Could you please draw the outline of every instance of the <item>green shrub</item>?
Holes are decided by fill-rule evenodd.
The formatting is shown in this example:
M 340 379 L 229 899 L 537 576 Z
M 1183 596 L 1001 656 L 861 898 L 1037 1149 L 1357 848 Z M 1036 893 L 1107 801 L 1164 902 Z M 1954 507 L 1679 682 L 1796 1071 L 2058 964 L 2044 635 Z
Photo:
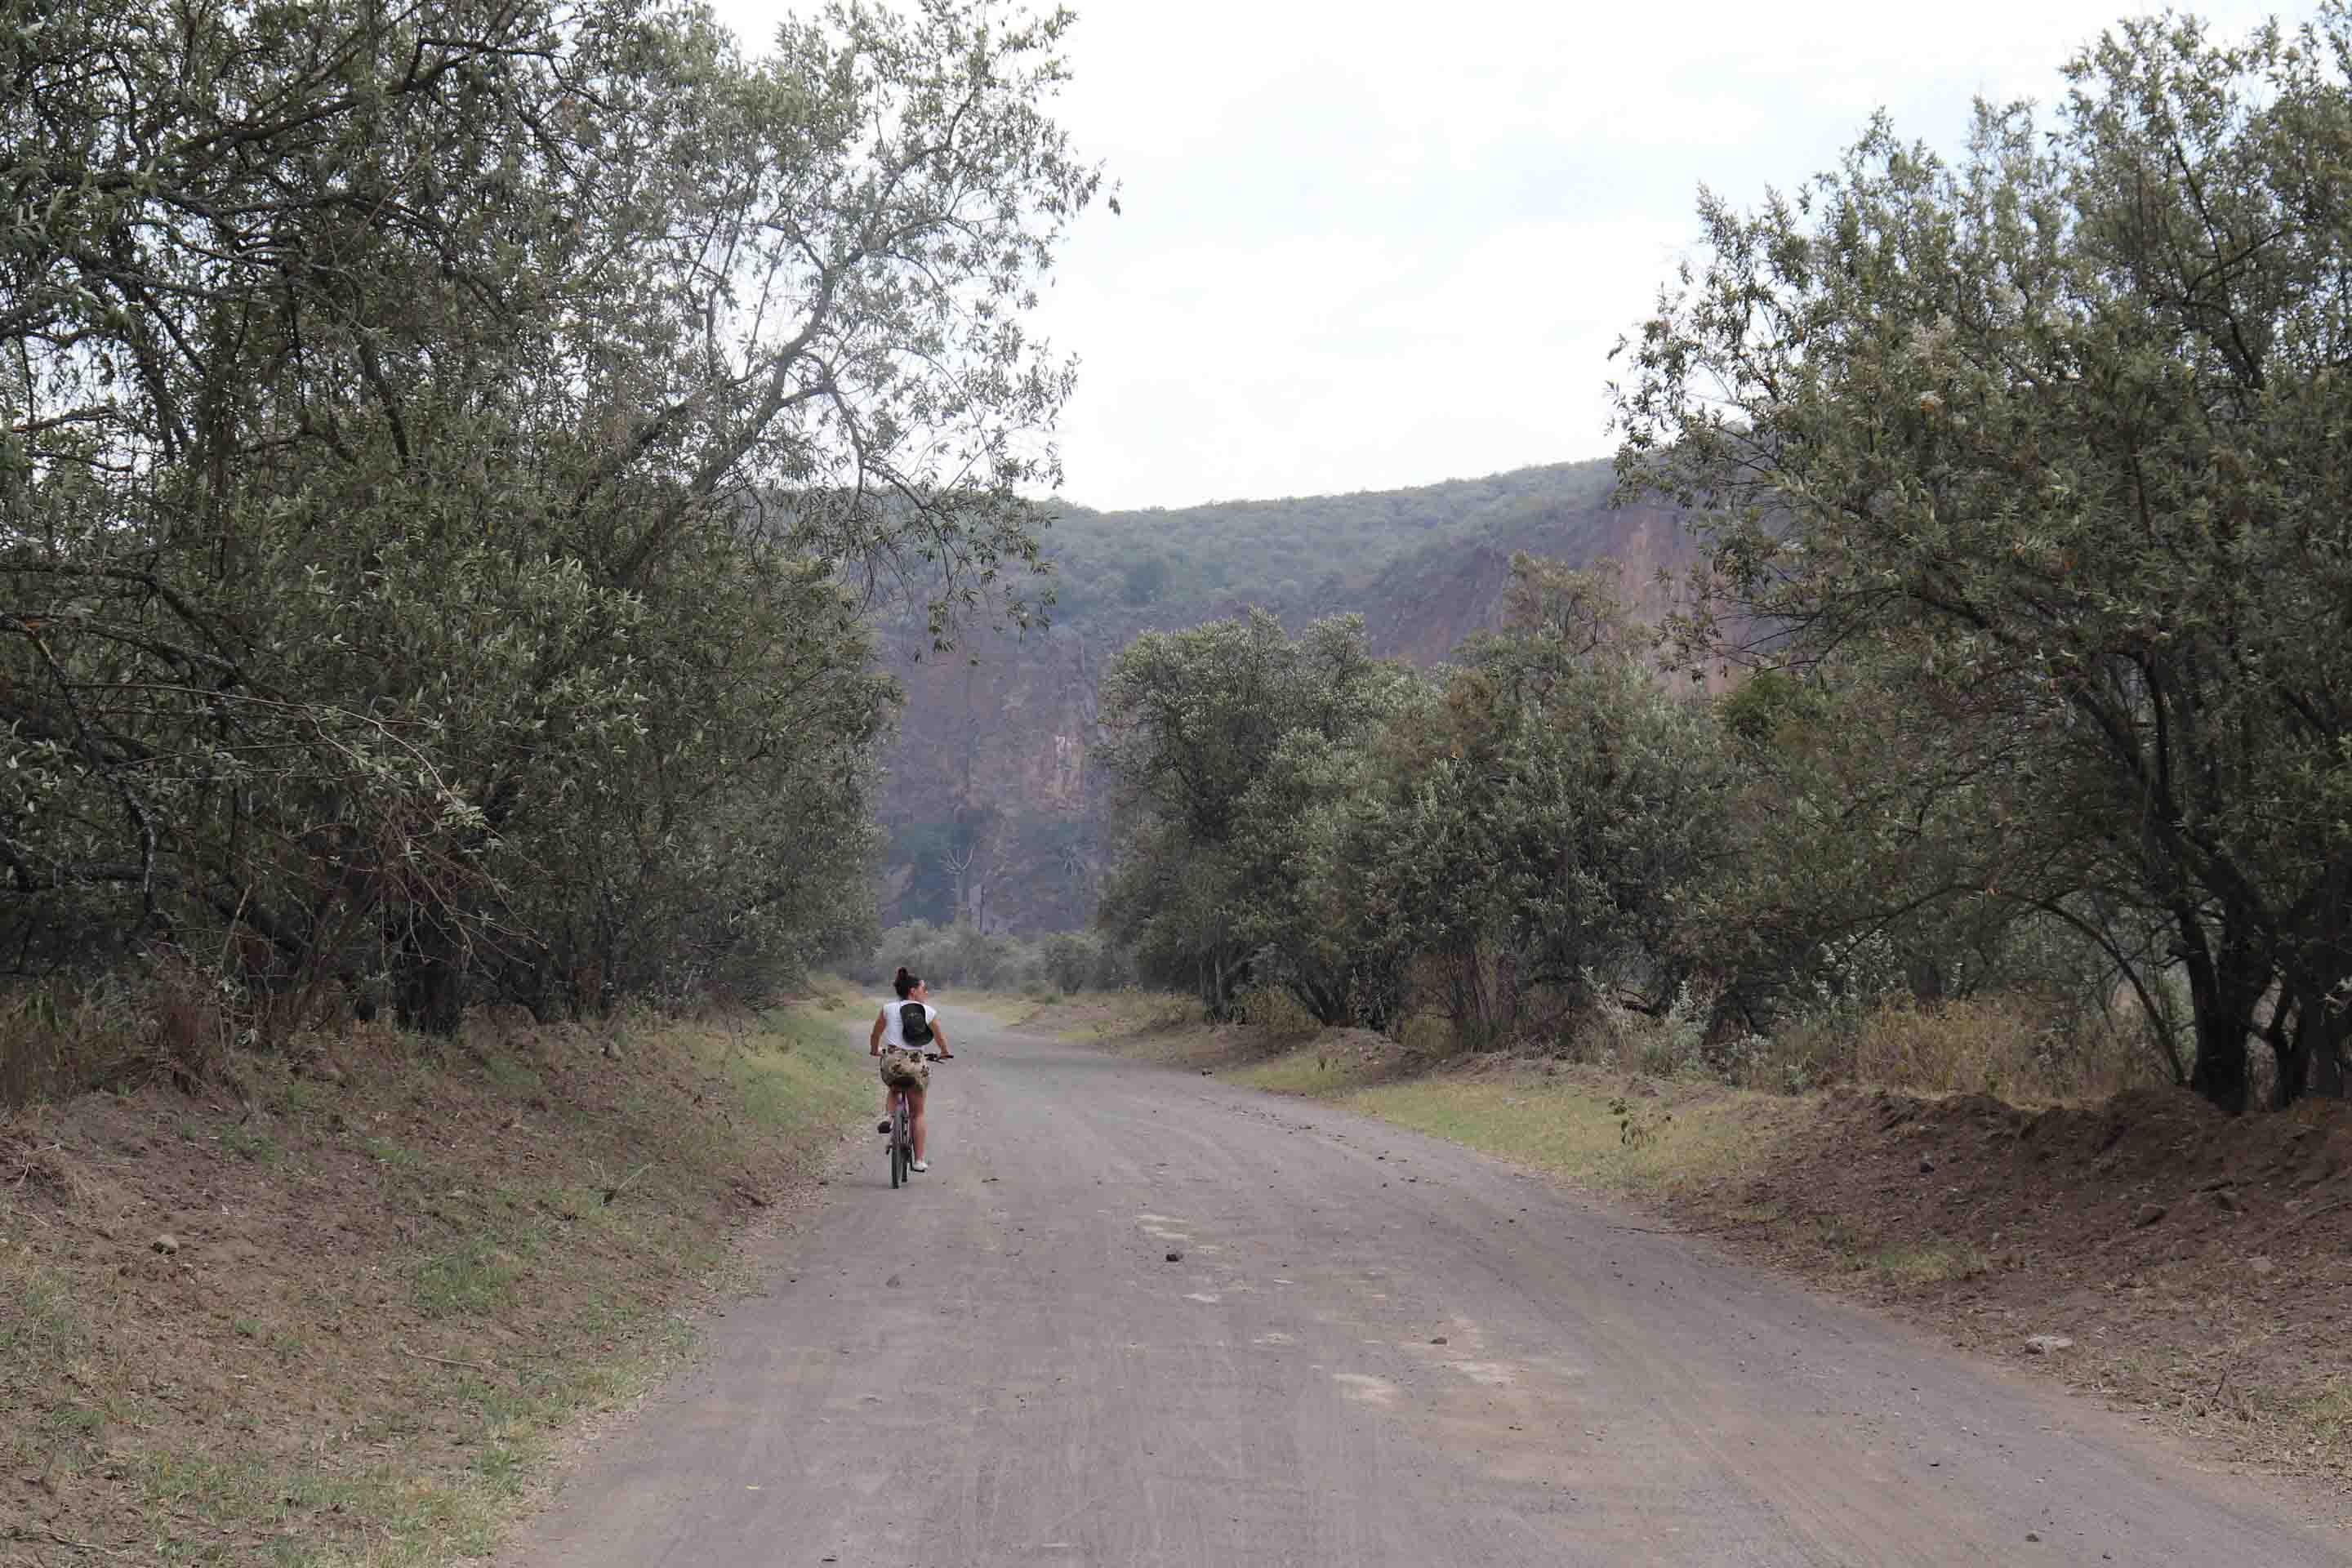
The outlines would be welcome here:
M 1263 985 L 1244 992 L 1236 998 L 1234 1014 L 1238 1021 L 1276 1041 L 1290 1041 L 1309 1038 L 1321 1031 L 1321 1023 L 1287 989 Z
M 1401 1046 L 1410 1054 L 1426 1059 L 1443 1059 L 1455 1055 L 1461 1047 L 1462 1038 L 1460 1032 L 1449 1019 L 1440 1014 L 1423 1011 L 1410 1014 L 1397 1026 L 1396 1037 Z

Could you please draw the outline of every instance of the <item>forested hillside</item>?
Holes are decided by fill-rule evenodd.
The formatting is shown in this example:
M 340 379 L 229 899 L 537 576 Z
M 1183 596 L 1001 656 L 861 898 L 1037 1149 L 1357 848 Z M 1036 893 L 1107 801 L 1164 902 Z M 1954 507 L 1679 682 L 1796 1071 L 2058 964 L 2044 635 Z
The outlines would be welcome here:
M 1583 563 L 1607 556 L 1623 563 L 1626 596 L 1644 609 L 1661 605 L 1657 572 L 1688 563 L 1690 551 L 1672 509 L 1646 505 L 1611 510 L 1612 468 L 1601 461 L 1541 467 L 1402 490 L 1120 512 L 1057 504 L 1043 538 L 1055 597 L 1049 627 L 982 634 L 942 660 L 911 621 L 898 631 L 891 651 L 908 698 L 880 806 L 888 838 L 883 895 L 885 922 L 952 921 L 957 911 L 990 929 L 1025 933 L 1081 928 L 1090 920 L 1106 861 L 1104 784 L 1093 758 L 1098 742 L 1097 686 L 1108 660 L 1143 631 L 1186 626 L 1262 606 L 1293 627 L 1338 612 L 1362 612 L 1373 652 L 1428 665 L 1446 657 L 1469 632 L 1496 625 L 1515 552 Z
M 1057 507 L 1047 540 L 1055 567 L 1056 601 L 1063 619 L 1081 619 L 1116 606 L 1167 605 L 1171 612 L 1243 600 L 1282 612 L 1308 606 L 1311 598 L 1360 599 L 1386 568 L 1411 562 L 1419 575 L 1444 570 L 1446 562 L 1494 541 L 1538 531 L 1563 554 L 1581 553 L 1606 521 L 1601 507 L 1612 480 L 1606 463 L 1552 465 L 1395 491 L 1218 503 L 1187 509 L 1108 512 L 1066 504 Z

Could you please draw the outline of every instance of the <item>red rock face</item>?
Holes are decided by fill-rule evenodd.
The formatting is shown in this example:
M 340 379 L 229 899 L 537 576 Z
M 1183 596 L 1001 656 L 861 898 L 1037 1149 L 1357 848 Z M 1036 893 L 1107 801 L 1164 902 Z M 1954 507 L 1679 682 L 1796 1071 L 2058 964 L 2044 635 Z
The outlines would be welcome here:
M 1619 599 L 1640 618 L 1654 623 L 1675 605 L 1675 593 L 1658 580 L 1662 571 L 1677 579 L 1696 561 L 1696 550 L 1677 512 L 1644 505 L 1612 511 L 1598 506 L 1542 515 L 1455 551 L 1433 550 L 1391 566 L 1373 581 L 1362 607 L 1374 652 L 1427 667 L 1445 659 L 1470 634 L 1501 627 L 1511 559 L 1517 553 L 1554 557 L 1580 567 L 1611 559 L 1620 566 Z
M 1294 629 L 1323 615 L 1362 613 L 1373 652 L 1428 667 L 1446 658 L 1468 635 L 1499 627 L 1513 553 L 1549 555 L 1580 566 L 1608 557 L 1621 563 L 1621 598 L 1639 616 L 1654 621 L 1672 605 L 1659 573 L 1679 577 L 1697 553 L 1676 512 L 1655 507 L 1607 508 L 1606 464 L 1586 464 L 1462 485 L 1295 503 L 1268 503 L 1259 527 L 1328 530 L 1334 511 L 1380 509 L 1400 547 L 1368 563 L 1335 550 L 1328 579 L 1303 590 L 1294 577 L 1242 591 L 1181 595 L 1135 605 L 1102 595 L 1073 601 L 1043 632 L 976 635 L 950 655 L 929 655 L 918 637 L 898 638 L 888 658 L 908 695 L 898 736 L 889 753 L 881 816 L 893 839 L 881 879 L 884 922 L 965 916 L 990 930 L 1028 934 L 1082 927 L 1090 920 L 1106 858 L 1104 784 L 1088 760 L 1098 739 L 1097 685 L 1110 659 L 1138 635 L 1240 614 L 1255 600 L 1277 610 Z M 1095 547 L 1154 551 L 1184 535 L 1183 513 L 1145 512 L 1095 518 Z

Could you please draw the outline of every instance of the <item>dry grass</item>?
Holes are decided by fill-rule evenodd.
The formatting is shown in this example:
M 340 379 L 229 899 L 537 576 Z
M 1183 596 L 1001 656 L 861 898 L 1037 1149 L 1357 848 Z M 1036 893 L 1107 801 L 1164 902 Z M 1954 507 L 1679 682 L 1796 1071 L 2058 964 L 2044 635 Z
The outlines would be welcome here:
M 0 1410 L 39 1413 L 33 1419 L 10 1421 L 0 1446 L 10 1467 L 50 1474 L 57 1467 L 88 1463 L 90 1440 L 104 1423 L 99 1408 L 80 1398 L 40 1401 L 45 1390 L 89 1386 L 90 1337 L 83 1314 L 76 1309 L 69 1279 L 38 1262 L 29 1247 L 0 1252 Z
M 972 1006 L 1018 1028 L 1066 1039 L 1091 1042 L 1124 1042 L 1172 1031 L 1202 1028 L 1198 999 L 1171 993 L 1129 988 L 1117 991 L 1093 991 L 1072 994 L 1054 1000 L 1006 993 L 956 992 L 951 1006 Z
M 1555 1047 L 1569 1059 L 1658 1078 L 1705 1077 L 1744 1089 L 1795 1095 L 1840 1084 L 1859 1084 L 1927 1094 L 1986 1093 L 2021 1104 L 2081 1103 L 2168 1081 L 2157 1056 L 2129 1019 L 2061 1026 L 2050 1005 L 2032 996 L 2000 996 L 1929 1005 L 1906 999 L 1857 1016 L 1835 1014 L 1789 1023 L 1769 1037 L 1709 1030 L 1713 998 L 1702 994 L 1682 997 L 1665 1016 L 1653 1018 L 1601 999 L 1568 1023 Z
M 797 999 L 796 1005 L 803 1010 L 825 1014 L 848 1014 L 865 1016 L 869 1005 L 878 1005 L 878 997 L 868 994 L 866 989 L 837 974 L 819 973 L 809 977 L 803 988 L 805 994 Z
M 1236 999 L 1235 1015 L 1237 1021 L 1271 1043 L 1285 1044 L 1312 1039 L 1323 1031 L 1324 1026 L 1286 989 L 1261 987 L 1244 993 Z
M 2284 1386 L 2262 1363 L 2277 1330 L 2266 1328 L 2232 1335 L 2221 1342 L 2190 1350 L 2160 1342 L 2076 1346 L 2059 1371 L 2077 1387 L 2147 1409 L 2237 1462 L 2275 1473 L 2320 1477 L 2333 1481 L 2340 1497 L 2352 1489 L 2352 1386 L 2337 1377 L 2319 1393 Z
M 2016 1104 L 2046 1104 L 2103 1100 L 2133 1087 L 2152 1087 L 2162 1081 L 2153 1053 L 2143 1042 L 2121 1030 L 2101 1026 L 2065 1032 L 2049 1026 L 2047 1010 L 2024 998 L 1997 998 L 1932 1005 L 1906 1002 L 1867 1015 L 1855 1033 L 1849 1076 L 1859 1082 L 1926 1093 L 1986 1093 Z
M 1969 1279 L 1987 1273 L 1992 1263 L 1983 1249 L 1969 1242 L 1937 1242 L 1883 1247 L 1867 1258 L 1866 1267 L 1885 1279 L 1899 1285 L 1920 1286 Z
M 1225 1073 L 1231 1082 L 1325 1100 L 1345 1108 L 1533 1165 L 1590 1188 L 1654 1196 L 1738 1179 L 1757 1170 L 1789 1125 L 1813 1113 L 1807 1104 L 1700 1081 L 1628 1079 L 1602 1069 L 1514 1066 L 1490 1071 L 1397 1076 L 1411 1062 L 1408 1052 L 1376 1050 L 1360 1036 L 1343 1042 L 1332 1038 Z
M 2307 1344 L 2308 1322 L 2327 1321 L 2341 1293 L 2340 1244 L 2302 1232 L 2292 1255 L 2277 1224 L 2303 1209 L 2341 1218 L 2310 1185 L 2239 1186 L 2271 1271 L 2248 1267 L 2249 1220 L 2188 1194 L 2193 1160 L 2177 1129 L 2147 1131 L 2148 1171 L 2119 1144 L 2084 1169 L 2075 1155 L 2112 1142 L 2101 1129 L 2134 1101 L 2044 1113 L 2065 1121 L 2034 1140 L 1988 1139 L 1997 1102 L 1973 1096 L 1909 1100 L 1879 1093 L 1766 1094 L 1730 1089 L 1709 1078 L 1628 1079 L 1607 1068 L 1494 1063 L 1410 1076 L 1415 1058 L 1400 1047 L 1338 1051 L 1329 1040 L 1224 1070 L 1230 1081 L 1314 1098 L 1543 1169 L 1582 1186 L 1640 1200 L 1763 1261 L 1927 1321 L 1954 1340 L 2157 1415 L 2235 1460 L 2277 1473 L 2352 1478 L 2352 1389 L 2336 1355 Z M 2024 1335 L 2063 1331 L 2078 1342 L 2061 1357 L 2025 1357 Z M 2336 1167 L 2315 1140 L 2287 1169 L 2306 1184 Z M 2223 1127 L 2215 1136 L 2292 1133 L 2294 1118 Z M 2175 1203 L 2162 1224 L 2135 1226 L 2131 1215 L 2149 1194 Z M 1888 1105 L 1916 1107 L 1934 1137 L 1894 1128 Z M 2247 1169 L 2271 1169 L 2276 1160 L 2259 1138 Z M 1958 1037 L 1990 1055 L 1975 1019 Z
M 1784 1126 L 1808 1110 L 1788 1100 L 1709 1086 L 1668 1086 L 1651 1097 L 1565 1072 L 1552 1078 L 1517 1073 L 1496 1079 L 1426 1079 L 1367 1088 L 1343 1099 L 1341 1104 L 1475 1148 L 1524 1161 L 1588 1187 L 1655 1196 L 1739 1179 L 1767 1159 Z
M 1620 1079 L 1712 1083 L 1745 1091 L 1796 1096 L 1838 1084 L 1860 1084 L 1924 1094 L 1987 1093 L 2020 1105 L 2082 1103 L 2168 1081 L 2152 1049 L 2128 1020 L 2060 1029 L 2047 1005 L 2032 996 L 2004 996 L 1932 1005 L 1905 1001 L 1861 1015 L 1793 1024 L 1771 1037 L 1710 1035 L 1711 996 L 1695 994 L 1655 1018 L 1602 999 L 1567 1020 L 1544 1049 L 1560 1060 Z M 1324 1029 L 1286 993 L 1261 989 L 1240 999 L 1238 1023 L 1216 1033 L 1214 1046 L 1187 1057 L 1219 1055 L 1252 1064 L 1243 1081 L 1280 1092 L 1317 1094 L 1461 1060 L 1462 1042 L 1445 1018 L 1424 1011 L 1405 1016 L 1382 1052 L 1360 1049 L 1365 1031 Z M 959 992 L 948 1005 L 974 1008 L 1008 1024 L 1074 1039 L 1113 1044 L 1160 1031 L 1190 1029 L 1208 1035 L 1191 997 L 1131 990 L 1079 994 L 1049 1002 L 1006 993 Z
M 385 1568 L 487 1552 L 566 1422 L 634 1395 L 688 1340 L 674 1310 L 714 1277 L 742 1222 L 803 1179 L 868 1104 L 866 1061 L 842 1024 L 813 1005 L 793 1013 L 607 1032 L 564 1029 L 446 1047 L 368 1030 L 334 1037 L 325 1076 L 298 1075 L 282 1056 L 230 1062 L 244 1098 L 190 1099 L 163 1087 L 34 1107 L 0 1118 L 0 1517 L 41 1542 L 63 1535 L 124 1560 Z
M 2136 1036 L 2053 1034 L 2028 1003 L 1895 1007 L 1839 1026 L 1729 1051 L 1664 1021 L 1621 1012 L 1574 1037 L 1585 1062 L 1475 1058 L 1466 1064 L 1375 1037 L 1331 1034 L 1269 1057 L 1265 1040 L 1228 1032 L 1213 1062 L 1231 1082 L 1326 1101 L 1538 1167 L 1585 1186 L 1636 1198 L 1759 1259 L 1932 1323 L 1939 1334 L 2157 1415 L 2240 1462 L 2273 1472 L 2352 1478 L 2352 1389 L 2333 1341 L 2313 1340 L 2307 1325 L 2341 1318 L 2343 1243 L 2325 1228 L 2352 1224 L 2341 1110 L 2318 1104 L 2274 1118 L 2220 1119 L 2172 1090 L 2133 1087 L 2161 1077 Z M 2022 1339 L 2032 1331 L 2063 1332 L 2077 1341 L 2063 1356 L 2028 1357 Z M 1856 1072 L 1909 1091 L 1844 1087 Z M 2168 1206 L 2160 1222 L 2136 1219 L 2150 1199 Z M 1746 1073 L 1771 1093 L 1727 1085 Z
M 1040 998 L 1026 995 L 1019 992 L 965 987 L 953 988 L 933 987 L 932 1003 L 940 1009 L 951 1029 L 955 1014 L 963 1011 L 976 1012 L 1000 1023 L 1020 1026 L 1044 1005 Z M 883 986 L 880 994 L 888 995 L 888 986 Z
M 1988 1253 L 1972 1242 L 1939 1239 L 1886 1245 L 1874 1240 L 1867 1227 L 1843 1215 L 1815 1215 L 1793 1230 L 1833 1273 L 1865 1276 L 1873 1282 L 1897 1289 L 1926 1287 L 1974 1279 L 1986 1273 L 1994 1266 Z
M 135 975 L 102 978 L 82 986 L 61 982 L 10 991 L 0 997 L 0 1109 L 102 1088 L 123 1088 L 163 1076 L 190 1082 L 219 1068 L 239 1030 L 216 989 L 187 966 L 165 960 Z
M 1336 1100 L 1389 1077 L 1391 1059 L 1390 1054 L 1361 1050 L 1335 1050 L 1324 1046 L 1292 1050 L 1231 1068 L 1223 1075 L 1237 1084 L 1271 1092 Z
M 2291 1414 L 2294 1420 L 2314 1432 L 2315 1441 L 2352 1461 L 2352 1383 L 2339 1382 L 2319 1394 L 2303 1398 Z

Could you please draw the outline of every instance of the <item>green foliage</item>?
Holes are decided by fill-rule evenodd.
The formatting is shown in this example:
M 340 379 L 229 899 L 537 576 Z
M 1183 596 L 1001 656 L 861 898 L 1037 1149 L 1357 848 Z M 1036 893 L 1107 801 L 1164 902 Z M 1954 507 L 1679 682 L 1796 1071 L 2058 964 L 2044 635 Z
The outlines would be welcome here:
M 1082 991 L 1116 989 L 1128 982 L 1127 969 L 1117 948 L 1087 933 L 1063 932 L 1047 936 L 1038 942 L 1039 967 L 1045 984 L 1061 993 L 1075 994 Z
M 1257 986 L 1242 992 L 1234 1000 L 1233 1010 L 1235 1020 L 1259 1032 L 1270 1041 L 1285 1042 L 1314 1037 L 1323 1026 L 1320 1021 L 1304 1006 L 1291 990 L 1276 986 Z
M 2024 106 L 1981 107 L 1968 156 L 1953 165 L 1874 125 L 1837 170 L 1749 215 L 1706 198 L 1707 258 L 1627 345 L 1622 478 L 1698 509 L 1726 608 L 1772 635 L 1771 659 L 1794 670 L 1831 659 L 1858 663 L 1909 732 L 1872 737 L 1883 758 L 1860 805 L 1858 864 L 1891 846 L 1905 867 L 1871 902 L 2014 900 L 2080 932 L 2145 994 L 2176 953 L 2194 999 L 2194 1085 L 2225 1108 L 2247 1102 L 2249 1039 L 2259 1031 L 2279 1056 L 2281 1094 L 2341 1082 L 2352 963 L 2352 10 L 2332 0 L 2300 31 L 2266 27 L 2231 47 L 2179 16 L 2126 24 L 2071 63 L 2072 91 L 2047 125 Z M 1684 629 L 1702 647 L 1728 628 L 1702 616 Z M 1746 734 L 1773 727 L 1760 700 L 1739 716 Z
M 57 7 L 0 0 L 14 83 L 0 125 L 14 216 L 0 231 L 0 316 L 17 352 L 0 379 L 1 743 L 0 931 L 22 965 L 39 969 L 160 942 L 229 963 L 278 1031 L 348 990 L 383 994 L 412 1023 L 446 1031 L 468 997 L 509 995 L 543 1011 L 734 985 L 868 935 L 869 752 L 890 708 L 857 613 L 877 581 L 917 583 L 942 642 L 989 596 L 1016 617 L 1037 547 L 1024 489 L 1057 477 L 1046 430 L 1071 376 L 1022 330 L 1029 296 L 1098 182 L 1046 115 L 1066 16 L 1032 19 L 977 0 L 940 0 L 912 14 L 840 4 L 783 24 L 767 55 L 748 60 L 705 11 L 618 0 L 583 9 L 445 0 L 398 12 L 345 0 L 215 7 L 163 30 L 131 0 Z
M 1457 665 L 1425 679 L 1364 658 L 1356 622 L 1322 622 L 1293 643 L 1268 614 L 1138 640 L 1104 682 L 1109 759 L 1123 785 L 1129 839 L 1104 909 L 1107 928 L 1136 947 L 1148 978 L 1192 982 L 1212 1011 L 1228 1010 L 1242 991 L 1282 989 L 1318 1021 L 1385 1024 L 1400 1015 L 1416 972 L 1467 1035 L 1491 1038 L 1518 1018 L 1522 994 L 1538 988 L 1574 1001 L 1602 973 L 1672 995 L 1679 916 L 1689 888 L 1722 852 L 1729 762 L 1705 706 L 1672 697 L 1633 656 L 1641 642 L 1595 578 L 1521 558 L 1509 629 L 1465 644 Z
M 1606 1108 L 1608 1114 L 1618 1121 L 1620 1146 L 1630 1151 L 1645 1150 L 1655 1142 L 1664 1124 L 1672 1122 L 1671 1111 L 1652 1109 L 1622 1095 L 1608 1100 Z
M 1848 654 L 1811 668 L 1801 680 L 1767 670 L 1717 703 L 1739 762 L 1728 810 L 1732 851 L 1722 874 L 1698 889 L 1687 912 L 1730 1009 L 1754 1026 L 1846 1030 L 1878 1004 L 1937 1003 L 2013 993 L 2032 993 L 2063 1027 L 2079 1028 L 2155 963 L 2161 926 L 2099 888 L 2064 879 L 2081 865 L 2053 831 L 2066 823 L 2034 801 L 2031 752 L 2020 745 L 1979 752 L 1955 736 L 1951 708 L 1895 671 Z M 2169 1030 L 2150 1031 L 2159 1059 L 2169 1058 Z
M 1319 620 L 1293 640 L 1270 611 L 1254 610 L 1246 618 L 1141 637 L 1115 659 L 1102 684 L 1103 763 L 1115 780 L 1129 830 L 1126 849 L 1107 887 L 1101 920 L 1108 932 L 1135 952 L 1146 980 L 1193 986 L 1213 1016 L 1223 1016 L 1251 983 L 1287 985 L 1319 1020 L 1337 1023 L 1358 1010 L 1348 966 L 1350 900 L 1332 879 L 1337 809 L 1349 792 L 1351 752 L 1407 689 L 1409 676 L 1367 656 L 1359 617 Z M 1320 867 L 1307 864 L 1321 847 Z
M 1602 977 L 1631 982 L 1664 1003 L 1675 992 L 1684 901 L 1722 858 L 1729 768 L 1710 712 L 1701 703 L 1675 697 L 1605 634 L 1620 618 L 1523 611 L 1518 625 L 1465 645 L 1456 666 L 1440 673 L 1420 709 L 1397 725 L 1384 798 L 1363 858 L 1366 879 L 1440 975 L 1450 1016 L 1473 1033 L 1492 1034 L 1517 1016 L 1520 994 L 1539 986 L 1576 1005 Z M 1542 597 L 1546 569 L 1521 562 L 1522 607 Z M 1554 605 L 1602 605 L 1591 582 L 1573 582 Z

